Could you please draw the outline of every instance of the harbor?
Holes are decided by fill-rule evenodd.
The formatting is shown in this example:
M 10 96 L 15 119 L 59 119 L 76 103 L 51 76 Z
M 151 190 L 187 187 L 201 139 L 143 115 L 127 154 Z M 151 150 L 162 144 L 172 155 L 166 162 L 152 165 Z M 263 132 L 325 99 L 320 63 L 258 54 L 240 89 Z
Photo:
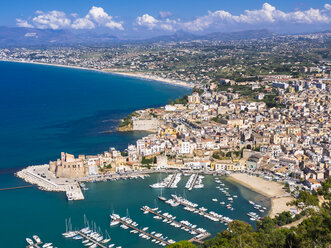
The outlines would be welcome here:
M 85 201 L 67 201 L 65 195 L 58 194 L 61 198 L 56 200 L 64 203 L 58 206 L 56 202 L 43 202 L 37 210 L 42 212 L 42 206 L 54 205 L 63 212 L 64 216 L 56 212 L 50 215 L 56 235 L 52 235 L 48 230 L 38 230 L 32 220 L 30 224 L 35 232 L 57 244 L 58 247 L 84 248 L 85 244 L 94 245 L 94 243 L 77 233 L 79 239 L 59 237 L 59 231 L 64 229 L 64 219 L 70 217 L 78 228 L 74 228 L 70 230 L 82 232 L 82 228 L 88 226 L 92 229 L 105 239 L 109 239 L 105 232 L 109 232 L 112 240 L 107 244 L 99 243 L 107 247 L 114 243 L 113 248 L 120 246 L 127 248 L 144 247 L 160 247 L 161 241 L 145 235 L 129 227 L 125 229 L 121 226 L 123 222 L 116 226 L 109 226 L 109 221 L 104 221 L 111 212 L 117 213 L 121 216 L 129 216 L 126 212 L 127 208 L 130 212 L 130 218 L 140 224 L 135 228 L 142 229 L 149 227 L 145 232 L 150 234 L 155 231 L 152 235 L 161 234 L 160 239 L 168 237 L 165 241 L 190 240 L 195 243 L 199 244 L 220 231 L 226 229 L 225 222 L 214 221 L 202 215 L 186 210 L 184 206 L 174 199 L 172 195 L 181 195 L 192 203 L 198 204 L 197 209 L 201 207 L 209 208 L 203 212 L 213 211 L 233 219 L 237 218 L 249 223 L 254 223 L 248 213 L 254 211 L 261 214 L 255 207 L 242 197 L 241 193 L 232 184 L 227 182 L 224 177 L 219 177 L 225 187 L 214 181 L 217 177 L 206 175 L 203 181 L 205 188 L 189 191 L 184 186 L 191 175 L 183 175 L 176 188 L 166 188 L 155 189 L 148 186 L 176 173 L 167 174 L 163 173 L 155 173 L 147 177 L 130 178 L 94 183 L 86 182 L 80 186 L 87 188 L 84 192 Z M 215 187 L 222 186 L 234 199 L 235 210 L 231 211 L 219 203 L 227 200 L 228 196 Z M 140 208 L 146 205 L 155 212 L 162 210 L 163 217 L 167 212 L 168 218 L 156 219 L 156 215 L 151 213 L 145 214 Z M 88 225 L 84 223 L 82 217 L 85 214 L 99 225 L 96 229 L 93 224 Z M 26 190 L 28 199 L 31 193 L 45 194 L 45 192 L 27 188 Z M 211 236 L 195 231 L 187 227 L 195 229 L 204 228 Z M 177 207 L 161 203 L 169 200 L 176 202 Z M 253 197 L 248 199 L 259 205 L 264 205 L 258 200 Z M 219 202 L 212 202 L 212 198 L 217 198 Z M 168 223 L 175 216 L 174 222 Z M 178 223 L 185 224 L 177 227 Z M 163 197 L 162 202 L 157 199 Z M 252 191 L 253 196 L 258 195 Z M 238 194 L 238 198 L 233 197 Z M 201 194 L 205 195 L 202 199 Z M 83 244 L 85 240 L 89 241 Z

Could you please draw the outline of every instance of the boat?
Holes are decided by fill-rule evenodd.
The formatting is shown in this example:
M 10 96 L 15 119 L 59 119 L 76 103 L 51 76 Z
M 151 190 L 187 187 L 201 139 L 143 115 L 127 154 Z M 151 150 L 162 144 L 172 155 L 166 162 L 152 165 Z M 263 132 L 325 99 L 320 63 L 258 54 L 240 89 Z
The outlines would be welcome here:
M 44 248 L 49 248 L 52 244 L 53 243 L 47 243 L 42 246 Z
M 217 202 L 218 200 L 215 198 L 212 199 L 213 202 Z
M 33 235 L 33 239 L 38 243 L 42 243 L 41 242 L 40 238 L 36 235 Z
M 28 238 L 26 238 L 26 240 L 29 245 L 33 245 L 34 243 L 32 239 Z

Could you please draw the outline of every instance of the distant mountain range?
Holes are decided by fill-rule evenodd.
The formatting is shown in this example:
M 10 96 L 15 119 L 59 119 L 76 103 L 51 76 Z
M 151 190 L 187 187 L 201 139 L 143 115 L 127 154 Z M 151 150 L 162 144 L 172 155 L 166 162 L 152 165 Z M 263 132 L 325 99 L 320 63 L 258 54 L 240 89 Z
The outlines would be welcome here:
M 274 34 L 268 30 L 264 29 L 260 29 L 262 30 L 251 30 L 236 32 L 231 32 L 227 33 L 217 32 L 204 35 L 196 35 L 182 31 L 177 32 L 172 35 L 167 35 L 155 37 L 147 40 L 145 41 L 158 42 L 162 41 L 167 42 L 172 42 L 170 41 L 177 42 L 181 41 L 204 40 L 216 40 L 214 41 L 221 40 L 233 40 L 252 39 L 256 39 L 267 38 L 273 36 Z
M 112 35 L 106 34 L 91 33 L 91 32 L 74 33 L 68 30 L 37 29 L 33 28 L 9 27 L 0 27 L 0 46 L 22 46 L 45 45 L 58 45 L 81 44 L 106 43 L 112 42 L 118 40 L 118 38 Z
M 142 40 L 134 40 L 122 39 L 110 34 L 90 32 L 73 32 L 69 30 L 36 29 L 34 28 L 8 27 L 0 27 L 0 47 L 25 46 L 47 46 L 54 45 L 58 46 L 65 45 L 80 45 L 105 44 L 125 42 L 136 43 L 141 43 L 146 42 L 150 43 L 157 42 L 180 42 L 197 40 L 220 41 L 268 38 L 277 35 L 265 29 L 257 30 L 249 30 L 237 32 L 232 32 L 226 33 L 218 32 L 202 35 L 198 35 L 181 31 L 179 31 L 171 35 L 164 35 Z

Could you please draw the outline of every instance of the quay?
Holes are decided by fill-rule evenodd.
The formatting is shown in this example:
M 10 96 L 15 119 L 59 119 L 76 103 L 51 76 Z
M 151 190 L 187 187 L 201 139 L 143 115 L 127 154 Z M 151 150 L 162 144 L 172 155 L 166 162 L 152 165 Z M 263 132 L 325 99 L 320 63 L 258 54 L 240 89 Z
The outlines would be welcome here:
M 189 226 L 183 223 L 176 221 L 173 219 L 158 213 L 150 208 L 148 207 L 144 208 L 141 208 L 142 211 L 147 211 L 155 215 L 172 222 L 173 223 L 185 228 L 186 228 L 198 234 L 204 234 L 204 238 L 208 237 L 211 235 L 207 232 L 203 232 Z M 196 239 L 200 241 L 203 240 L 200 238 Z M 194 237 L 195 239 L 197 238 L 195 237 Z
M 139 232 L 140 233 L 150 237 L 151 238 L 166 244 L 166 245 L 170 245 L 171 244 L 167 241 L 153 235 L 138 228 L 124 221 L 119 218 L 118 218 L 114 219 L 114 220 L 119 222 L 124 225 L 130 228 Z
M 27 185 L 25 186 L 21 186 L 6 188 L 0 189 L 0 191 L 12 190 L 26 188 L 34 187 L 34 185 Z
M 107 248 L 108 247 L 104 245 L 95 240 L 90 237 L 79 231 L 75 232 L 91 242 L 95 244 L 99 247 L 103 248 Z
M 30 166 L 16 173 L 16 176 L 22 179 L 27 182 L 38 186 L 38 188 L 46 191 L 65 192 L 69 200 L 83 200 L 84 196 L 80 187 L 75 179 L 69 178 L 56 178 L 54 174 L 50 172 L 48 164 L 37 166 Z

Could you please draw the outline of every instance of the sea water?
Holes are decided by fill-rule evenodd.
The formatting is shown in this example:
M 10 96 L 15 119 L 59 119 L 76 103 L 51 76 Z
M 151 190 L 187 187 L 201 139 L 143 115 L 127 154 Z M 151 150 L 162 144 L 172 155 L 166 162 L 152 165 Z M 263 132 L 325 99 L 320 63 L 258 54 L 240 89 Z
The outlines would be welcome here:
M 34 164 L 46 163 L 59 157 L 61 150 L 75 154 L 96 154 L 113 147 L 122 150 L 147 133 L 143 132 L 117 133 L 116 128 L 118 120 L 134 110 L 165 105 L 170 98 L 174 99 L 190 92 L 189 89 L 153 81 L 148 81 L 91 71 L 31 64 L 0 62 L 1 79 L 0 84 L 0 188 L 14 187 L 27 184 L 12 174 L 19 168 Z M 187 220 L 204 228 L 214 235 L 227 227 L 222 224 L 213 222 L 201 216 L 186 211 L 180 206 L 174 208 L 156 199 L 161 190 L 148 187 L 166 176 L 165 174 L 154 174 L 145 179 L 122 180 L 110 182 L 88 183 L 89 191 L 84 191 L 85 201 L 68 202 L 64 193 L 39 191 L 37 187 L 4 191 L 0 191 L 0 224 L 1 247 L 23 247 L 27 245 L 25 238 L 37 234 L 45 242 L 52 242 L 55 246 L 76 248 L 83 247 L 81 241 L 66 239 L 61 235 L 65 230 L 65 220 L 70 218 L 73 228 L 82 228 L 84 224 L 84 216 L 104 233 L 107 230 L 116 246 L 132 248 L 137 247 L 158 247 L 150 240 L 145 240 L 117 226 L 110 228 L 110 214 L 114 212 L 126 217 L 127 212 L 133 220 L 139 223 L 141 227 L 150 227 L 150 231 L 160 232 L 176 241 L 193 237 L 189 233 L 152 218 L 152 214 L 144 215 L 140 209 L 143 205 L 156 206 L 164 212 L 177 216 L 177 220 Z M 183 177 L 177 189 L 165 189 L 162 194 L 169 199 L 171 194 L 185 195 L 189 200 L 216 212 L 234 219 L 240 219 L 251 223 L 246 213 L 255 209 L 247 202 L 253 200 L 269 207 L 269 202 L 266 198 L 239 185 L 222 178 L 230 193 L 239 195 L 234 200 L 234 211 L 228 210 L 220 201 L 227 201 L 225 195 L 218 190 L 212 176 L 206 176 L 203 181 L 205 188 L 186 191 L 184 186 L 189 177 Z M 219 202 L 213 202 L 211 198 L 217 198 Z

